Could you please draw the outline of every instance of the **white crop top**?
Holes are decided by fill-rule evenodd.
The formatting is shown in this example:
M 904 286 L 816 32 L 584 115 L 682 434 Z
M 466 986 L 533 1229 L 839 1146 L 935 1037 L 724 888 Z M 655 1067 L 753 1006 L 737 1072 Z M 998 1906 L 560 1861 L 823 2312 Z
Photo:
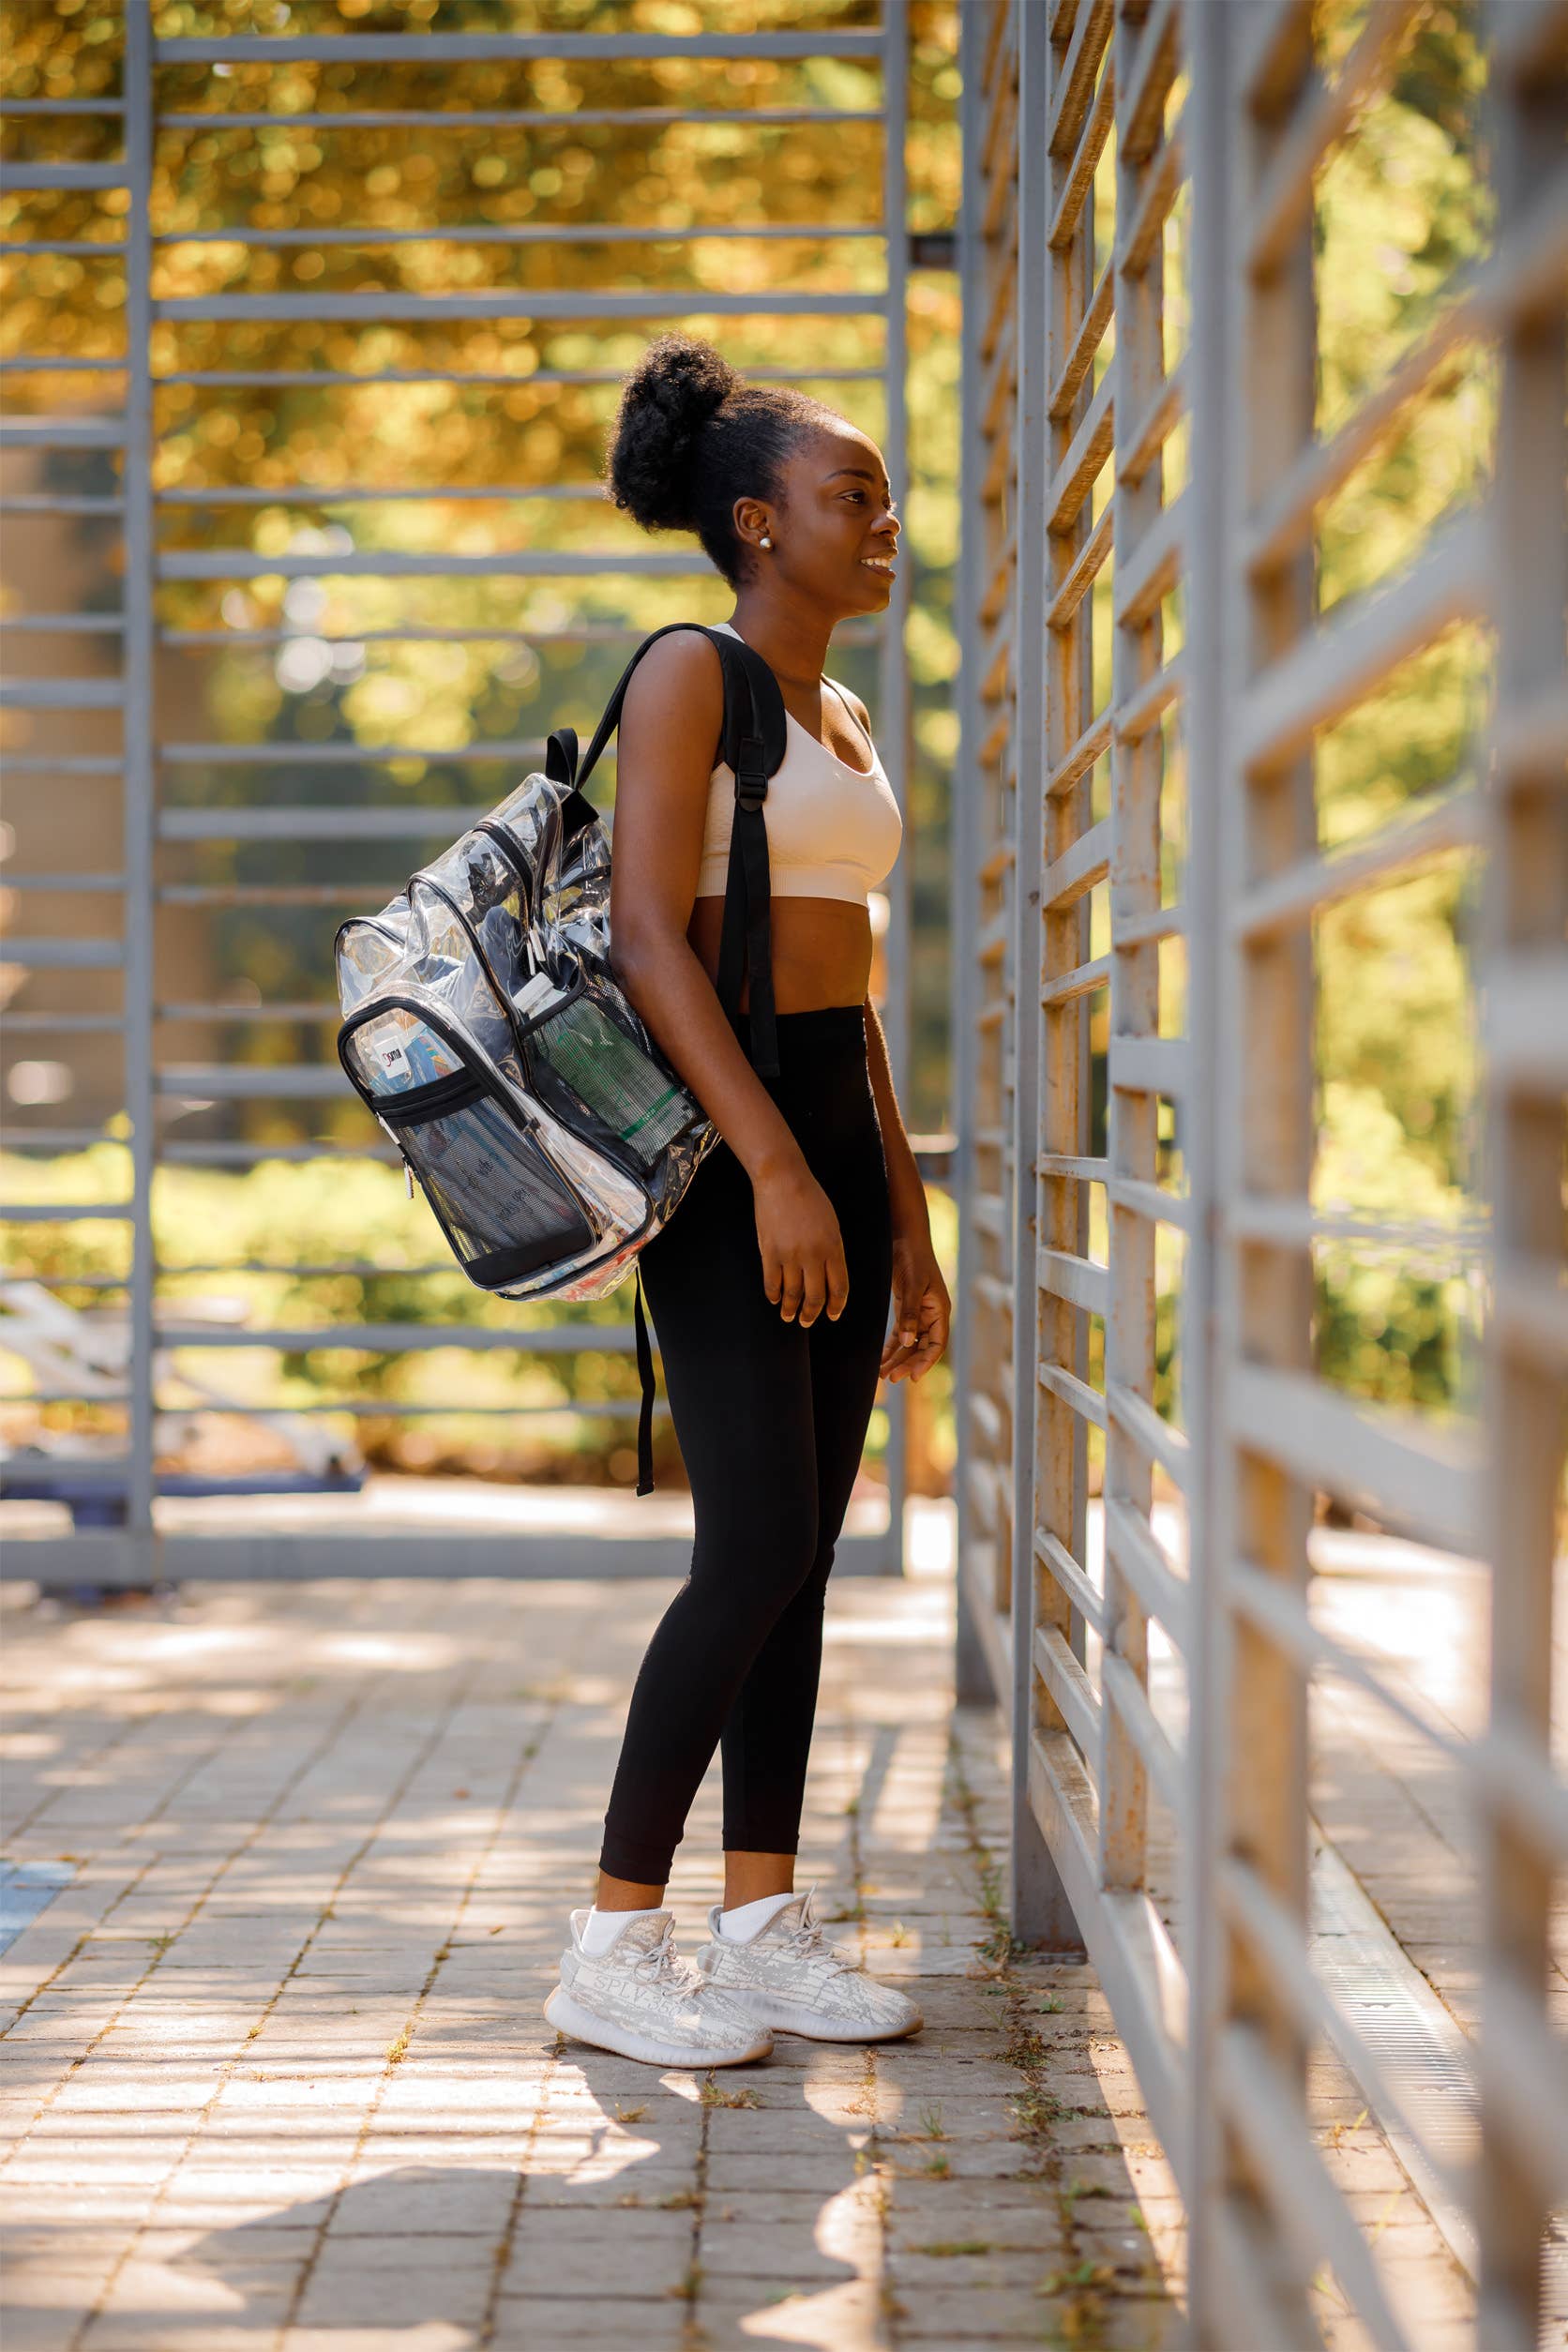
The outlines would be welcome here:
M 777 897 L 822 897 L 868 905 L 869 892 L 890 873 L 902 845 L 902 820 L 894 792 L 873 746 L 870 771 L 851 767 L 787 712 L 787 744 L 784 761 L 769 781 L 763 810 L 768 844 L 771 895 Z M 712 771 L 697 896 L 725 896 L 734 804 L 734 775 L 722 760 Z M 716 625 L 739 641 L 740 633 L 726 622 Z

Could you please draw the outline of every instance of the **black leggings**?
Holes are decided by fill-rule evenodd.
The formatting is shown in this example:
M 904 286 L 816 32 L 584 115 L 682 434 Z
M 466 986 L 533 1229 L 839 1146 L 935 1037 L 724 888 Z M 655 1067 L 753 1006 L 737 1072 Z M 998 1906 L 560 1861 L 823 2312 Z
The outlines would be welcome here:
M 674 1214 L 640 1255 L 673 1421 L 694 1497 L 695 1542 L 690 1571 L 655 1630 L 631 1693 L 626 1727 L 604 1822 L 600 1868 L 617 1878 L 663 1885 L 699 1785 L 722 1741 L 724 1847 L 796 1852 L 821 1666 L 825 1588 L 872 1410 L 891 1298 L 891 1225 L 884 1154 L 868 1070 L 863 1006 L 838 1005 L 776 1016 L 780 1075 L 764 1080 L 839 1217 L 849 1279 L 848 1299 L 837 1321 L 824 1310 L 805 1329 L 766 1297 L 750 1177 L 722 1138 L 711 1147 Z M 749 1018 L 742 1013 L 732 1025 L 748 1047 Z

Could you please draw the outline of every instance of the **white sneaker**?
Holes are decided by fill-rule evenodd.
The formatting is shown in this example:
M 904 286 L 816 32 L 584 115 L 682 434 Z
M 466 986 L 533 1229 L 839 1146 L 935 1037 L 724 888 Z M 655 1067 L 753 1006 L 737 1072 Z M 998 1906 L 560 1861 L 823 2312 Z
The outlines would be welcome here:
M 708 1915 L 712 1939 L 696 1953 L 696 1964 L 710 1981 L 751 2017 L 774 2028 L 831 2042 L 879 2041 L 905 2036 L 924 2025 L 921 2010 L 904 1994 L 867 1976 L 850 1956 L 828 1943 L 822 1931 L 815 1882 L 805 1893 L 793 1896 L 746 1942 L 734 1941 L 719 1934 L 720 1905 L 712 1906 Z
M 772 2033 L 715 1988 L 690 1960 L 675 1952 L 673 1914 L 667 1908 L 629 1920 L 605 1954 L 595 1956 L 583 1950 L 580 1937 L 590 1912 L 586 1906 L 569 1912 L 571 1942 L 562 1955 L 560 1983 L 542 2004 L 546 2019 L 560 2030 L 596 2046 L 656 2064 L 701 2069 L 761 2058 L 772 2049 Z

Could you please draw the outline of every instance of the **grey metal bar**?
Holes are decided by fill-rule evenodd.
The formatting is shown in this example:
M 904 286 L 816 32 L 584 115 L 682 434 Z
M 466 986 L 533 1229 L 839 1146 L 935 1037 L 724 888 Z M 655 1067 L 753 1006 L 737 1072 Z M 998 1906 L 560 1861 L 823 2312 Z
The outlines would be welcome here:
M 290 1065 L 242 1063 L 195 1065 L 173 1064 L 161 1066 L 155 1075 L 154 1091 L 158 1095 L 202 1095 L 215 1100 L 343 1099 L 343 1078 L 335 1062 Z
M 169 297 L 154 304 L 154 317 L 173 323 L 240 324 L 319 321 L 440 325 L 456 322 L 532 319 L 648 319 L 708 315 L 727 317 L 882 316 L 888 297 L 854 293 L 770 293 L 764 295 L 732 294 L 693 287 L 689 292 L 540 291 L 532 289 L 472 294 L 341 294 Z
M 611 244 L 695 244 L 709 239 L 804 240 L 811 242 L 856 237 L 872 239 L 884 234 L 881 223 L 695 223 L 682 228 L 620 223 L 558 226 L 528 222 L 508 224 L 458 223 L 415 228 L 342 227 L 265 230 L 243 228 L 167 232 L 154 241 L 159 247 L 234 245 L 246 249 L 364 248 L 439 243 L 508 246 Z M 0 258 L 17 249 L 0 246 Z
M 1043 139 L 1020 140 L 1017 157 L 1018 246 L 1012 299 L 1016 339 L 1015 508 L 1018 552 L 1011 589 L 1014 631 L 1015 888 L 1009 945 L 1013 962 L 1011 1123 L 1015 1171 L 1010 1253 L 1015 1276 L 1010 1375 L 1013 1439 L 1011 1538 L 1012 1886 L 1011 1926 L 1021 1942 L 1057 1952 L 1080 1952 L 1083 1941 L 1031 1799 L 1031 1733 L 1036 1721 L 1035 1686 L 1041 1672 L 1040 1639 L 1054 1635 L 1066 1646 L 1066 1625 L 1046 1620 L 1036 1554 L 1042 1332 L 1033 1275 L 1046 1231 L 1038 1180 L 1033 1173 L 1040 1129 L 1044 1039 L 1040 981 L 1045 947 L 1045 812 L 1047 650 L 1045 499 L 1050 468 L 1048 435 L 1049 385 L 1057 362 L 1049 303 L 1050 265 L 1044 240 L 1050 207 L 1049 163 Z M 1049 97 L 1050 42 L 1044 10 L 1022 8 L 1018 18 L 1018 111 L 1019 122 L 1043 123 Z
M 25 709 L 107 709 L 119 707 L 122 692 L 119 679 L 85 678 L 0 680 L 0 708 Z
M 483 1325 L 448 1325 L 397 1322 L 270 1328 L 159 1321 L 158 1335 L 158 1347 L 199 1349 L 267 1349 L 293 1354 L 336 1349 L 383 1353 L 415 1353 L 461 1347 L 479 1352 L 502 1350 L 526 1354 L 580 1354 L 602 1346 L 617 1353 L 632 1347 L 635 1335 L 632 1325 L 596 1327 L 588 1325 L 495 1328 Z M 185 1270 L 173 1265 L 164 1271 L 171 1275 L 181 1275 Z M 507 1303 L 524 1308 L 526 1302 Z
M 41 493 L 15 493 L 0 496 L 0 513 L 50 513 L 72 515 L 118 515 L 123 513 L 123 501 L 114 496 L 69 495 L 52 495 Z
M 9 772 L 17 774 L 53 774 L 61 776 L 116 776 L 122 774 L 123 761 L 118 754 L 68 756 L 7 752 L 4 762 Z
M 124 1027 L 123 1016 L 72 1013 L 55 1013 L 30 1010 L 23 1012 L 7 1011 L 6 1027 L 10 1034 L 113 1033 Z
M 908 474 L 909 440 L 906 410 L 908 259 L 906 131 L 910 58 L 907 0 L 883 0 L 882 81 L 884 121 L 881 199 L 888 290 L 883 369 L 886 458 L 892 480 Z M 907 636 L 912 559 L 906 557 L 894 580 L 881 629 L 879 670 L 879 725 L 892 756 L 884 763 L 907 825 L 912 743 Z M 911 931 L 912 852 L 898 859 L 886 887 L 890 913 L 886 945 L 887 1001 L 884 1032 L 896 1093 L 907 1101 L 911 1065 Z M 891 1573 L 903 1573 L 902 1537 L 908 1470 L 908 1382 L 897 1382 L 882 1391 L 889 1420 L 886 1454 L 893 1549 L 886 1564 Z
M 289 122 L 294 128 L 428 128 L 449 129 L 580 128 L 586 126 L 671 127 L 691 122 L 692 109 L 651 106 L 568 110 L 482 109 L 457 111 L 424 109 L 350 109 L 290 114 Z M 701 109 L 702 124 L 733 123 L 754 128 L 819 123 L 837 125 L 882 120 L 881 110 L 814 106 Z M 158 128 L 203 130 L 272 128 L 279 120 L 275 113 L 159 113 Z
M 974 781 L 950 801 L 949 951 L 951 966 L 950 1116 L 957 1139 L 953 1188 L 957 1214 L 957 1275 L 951 1349 L 955 1403 L 956 1591 L 955 1689 L 960 1704 L 1006 1699 L 990 1662 L 990 1598 L 980 1593 L 970 1499 L 974 1471 L 972 1418 L 961 1402 L 972 1393 L 976 1263 L 975 1069 L 980 972 L 974 950 L 978 814 Z M 982 178 L 979 153 L 981 68 L 987 18 L 977 7 L 958 10 L 962 181 L 957 233 L 958 275 L 962 293 L 960 333 L 960 498 L 983 473 L 982 367 L 975 319 L 975 295 L 983 262 Z M 959 535 L 956 588 L 959 657 L 957 699 L 959 731 L 957 775 L 978 781 L 981 713 L 973 654 L 979 613 L 981 519 L 973 518 Z
M 0 242 L 0 260 L 7 261 L 53 255 L 94 257 L 111 256 L 123 264 L 124 248 L 120 240 L 68 239 L 7 239 Z
M 424 1532 L 368 1536 L 322 1534 L 298 1530 L 240 1538 L 161 1533 L 129 1536 L 112 1531 L 51 1538 L 14 1538 L 0 1548 L 0 1578 L 55 1582 L 84 1580 L 113 1588 L 163 1579 L 285 1582 L 345 1576 L 450 1578 L 484 1574 L 513 1578 L 654 1578 L 677 1583 L 690 1566 L 691 1534 L 626 1536 L 553 1534 L 457 1535 L 447 1527 Z M 843 1535 L 836 1547 L 835 1576 L 881 1574 L 887 1535 Z
M 612 369 L 540 369 L 525 375 L 511 369 L 472 370 L 415 367 L 375 371 L 373 379 L 364 371 L 339 369 L 174 369 L 158 375 L 158 386 L 179 384 L 227 387 L 362 385 L 370 381 L 380 384 L 440 383 L 532 389 L 540 385 L 618 384 L 623 372 Z M 776 381 L 869 381 L 881 377 L 877 367 L 824 366 L 802 368 L 739 369 L 744 378 Z
M 123 429 L 116 419 L 85 415 L 78 418 L 0 419 L 0 449 L 44 447 L 92 448 L 109 449 L 121 447 Z
M 467 806 L 420 807 L 407 808 L 288 807 L 236 808 L 163 808 L 157 829 L 160 840 L 212 841 L 435 838 L 460 831 L 468 822 L 489 813 L 492 802 L 485 801 Z
M 8 163 L 0 167 L 0 193 L 40 192 L 68 192 L 116 188 L 127 185 L 129 165 L 122 163 L 56 163 L 32 164 Z
M 35 1224 L 97 1221 L 133 1222 L 136 1214 L 135 1203 L 128 1202 L 119 1204 L 21 1204 L 0 1205 L 0 1223 Z M 4 1325 L 0 1322 L 0 1345 L 3 1345 Z
M 445 762 L 520 761 L 543 756 L 546 745 L 538 738 L 510 739 L 493 738 L 445 748 L 394 745 L 362 746 L 352 743 L 168 743 L 159 747 L 158 758 L 165 765 L 204 767 L 249 765 L 258 761 L 274 767 L 325 765 L 363 766 L 410 759 Z M 186 811 L 168 811 L 167 816 L 182 816 Z
M 522 485 L 501 483 L 490 485 L 436 485 L 416 489 L 355 485 L 252 488 L 222 485 L 208 489 L 167 490 L 157 494 L 159 508 L 264 505 L 336 505 L 354 504 L 407 502 L 585 501 L 606 504 L 603 489 L 596 483 Z
M 628 550 L 625 554 L 540 551 L 486 556 L 401 556 L 354 551 L 263 556 L 242 548 L 212 550 L 161 551 L 156 558 L 154 575 L 158 580 L 335 578 L 410 579 L 424 578 L 581 578 L 604 575 L 633 577 L 701 577 L 709 568 L 701 555 Z
M 153 413 L 150 203 L 153 148 L 149 11 L 131 6 L 125 13 L 126 149 L 130 190 L 126 258 L 127 343 L 130 360 L 126 395 L 123 473 L 125 526 L 123 867 L 128 880 L 125 911 L 125 1089 L 132 1137 L 132 1253 L 129 1294 L 130 1470 L 127 1525 L 132 1544 L 152 1534 L 155 1426 L 153 1186 L 157 1155 L 152 1012 L 155 980 L 156 912 L 153 893 L 156 813 L 153 601 L 148 590 L 154 550 L 151 464 Z
M 1217 2077 L 1224 1924 L 1215 1895 L 1224 1859 L 1222 1787 L 1229 1760 L 1222 1731 L 1228 1637 L 1220 1547 L 1232 1540 L 1224 1524 L 1217 1451 L 1211 1441 L 1223 1367 L 1216 1326 L 1217 1256 L 1212 1224 L 1217 1184 L 1221 1078 L 1212 1051 L 1197 1055 L 1184 1112 L 1183 1159 L 1192 1208 L 1178 1333 L 1188 1427 L 1196 1433 L 1186 1495 L 1190 1591 L 1184 1651 L 1189 1689 L 1186 1816 L 1178 1861 L 1178 1915 L 1190 1990 L 1185 2049 L 1182 2055 L 1182 2143 L 1168 2151 L 1182 2185 L 1188 2223 L 1188 2293 L 1194 2342 L 1219 2332 L 1214 2316 L 1226 2292 L 1227 2268 L 1214 2217 L 1223 2210 L 1223 2135 L 1212 2086 Z M 1199 8 L 1186 26 L 1190 90 L 1184 113 L 1191 177 L 1191 387 L 1186 750 L 1189 849 L 1184 890 L 1189 916 L 1187 1033 L 1199 1040 L 1218 1035 L 1225 982 L 1220 777 L 1226 705 L 1226 557 L 1231 522 L 1228 496 L 1237 330 L 1232 312 L 1233 143 L 1240 128 L 1228 87 L 1228 28 L 1216 11 Z
M 81 613 L 45 613 L 38 614 L 6 615 L 5 627 L 8 632 L 47 633 L 73 631 L 119 634 L 124 628 L 124 617 L 114 614 Z
M 5 118 L 51 115 L 55 116 L 118 116 L 126 112 L 125 100 L 111 98 L 66 99 L 54 98 L 17 98 L 7 97 L 0 110 Z
M 104 970 L 120 968 L 125 955 L 119 941 L 60 937 L 7 938 L 4 947 L 5 961 L 31 970 Z
M 884 35 L 880 25 L 841 32 L 656 35 L 641 33 L 596 34 L 572 31 L 550 34 L 390 34 L 263 36 L 230 34 L 217 38 L 172 37 L 157 40 L 153 56 L 158 65 L 344 63 L 354 65 L 601 61 L 621 64 L 670 58 L 806 60 L 877 56 Z

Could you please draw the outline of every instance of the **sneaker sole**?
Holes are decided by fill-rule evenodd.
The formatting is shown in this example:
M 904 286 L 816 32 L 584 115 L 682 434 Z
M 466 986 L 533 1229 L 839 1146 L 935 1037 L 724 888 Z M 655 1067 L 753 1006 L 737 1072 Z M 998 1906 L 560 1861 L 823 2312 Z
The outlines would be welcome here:
M 749 2062 L 767 2056 L 772 2048 L 772 2031 L 761 2024 L 756 2043 L 745 2049 L 662 2043 L 601 2018 L 581 2005 L 563 1987 L 558 1985 L 542 2004 L 544 2017 L 558 2029 L 588 2043 L 633 2058 L 658 2065 L 705 2070 L 711 2067 Z
M 905 2037 L 924 2027 L 923 2014 L 917 2011 L 908 2023 L 879 2028 L 823 2020 L 815 2013 L 798 2008 L 776 1998 L 725 1983 L 722 1988 L 726 1998 L 743 2008 L 746 2013 L 775 2031 L 786 2031 L 815 2040 L 837 2043 L 882 2042 Z

